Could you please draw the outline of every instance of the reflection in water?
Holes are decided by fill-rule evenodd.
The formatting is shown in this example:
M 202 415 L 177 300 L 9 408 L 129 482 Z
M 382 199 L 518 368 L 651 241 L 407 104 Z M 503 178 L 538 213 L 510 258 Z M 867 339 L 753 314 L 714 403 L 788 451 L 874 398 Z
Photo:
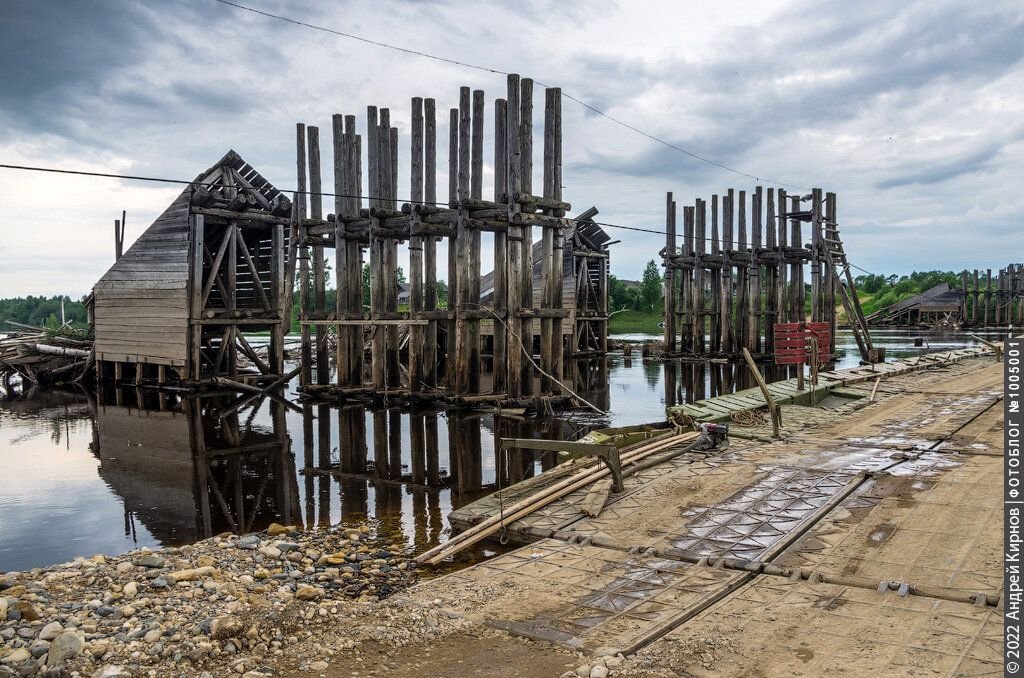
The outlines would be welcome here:
M 126 529 L 133 530 L 136 519 L 162 544 L 176 545 L 193 542 L 226 531 L 241 533 L 265 528 L 273 520 L 290 524 L 298 513 L 298 497 L 295 486 L 295 467 L 282 404 L 268 402 L 269 415 L 258 421 L 259 407 L 231 411 L 232 397 L 198 397 L 181 400 L 139 389 L 109 389 L 101 392 L 95 415 L 95 444 L 93 450 L 100 460 L 99 475 L 124 502 Z
M 0 570 L 22 569 L 98 553 L 120 553 L 135 547 L 182 544 L 223 532 L 261 530 L 271 522 L 314 526 L 376 518 L 393 537 L 401 537 L 410 548 L 424 549 L 446 538 L 448 512 L 488 493 L 541 472 L 555 464 L 555 454 L 522 450 L 496 451 L 496 437 L 575 439 L 593 428 L 639 424 L 662 419 L 665 406 L 753 386 L 744 365 L 667 363 L 615 356 L 578 362 L 570 373 L 577 392 L 609 415 L 578 411 L 547 417 L 504 416 L 494 412 L 448 412 L 308 404 L 292 411 L 278 400 L 251 401 L 241 406 L 235 395 L 180 397 L 135 389 L 105 390 L 96 400 L 84 393 L 50 392 L 0 403 Z M 920 354 L 908 333 L 875 339 L 895 357 Z M 974 342 L 949 335 L 930 337 L 931 349 L 960 347 Z M 856 349 L 851 340 L 840 344 L 840 367 L 849 366 Z

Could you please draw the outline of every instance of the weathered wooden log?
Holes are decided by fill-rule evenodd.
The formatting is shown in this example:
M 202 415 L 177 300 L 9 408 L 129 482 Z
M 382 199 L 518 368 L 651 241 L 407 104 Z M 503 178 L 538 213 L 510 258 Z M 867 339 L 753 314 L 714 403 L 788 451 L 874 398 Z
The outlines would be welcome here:
M 85 358 L 89 356 L 89 351 L 84 349 L 56 346 L 38 343 L 27 343 L 22 346 L 26 350 L 44 354 L 53 355 Z

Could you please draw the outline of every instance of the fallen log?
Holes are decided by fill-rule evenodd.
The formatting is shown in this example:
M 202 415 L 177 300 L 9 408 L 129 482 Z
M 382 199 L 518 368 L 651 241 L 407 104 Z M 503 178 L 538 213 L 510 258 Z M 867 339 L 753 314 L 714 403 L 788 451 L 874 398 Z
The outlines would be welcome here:
M 54 346 L 36 343 L 28 343 L 23 345 L 24 349 L 44 354 L 85 358 L 89 356 L 90 351 L 84 349 Z

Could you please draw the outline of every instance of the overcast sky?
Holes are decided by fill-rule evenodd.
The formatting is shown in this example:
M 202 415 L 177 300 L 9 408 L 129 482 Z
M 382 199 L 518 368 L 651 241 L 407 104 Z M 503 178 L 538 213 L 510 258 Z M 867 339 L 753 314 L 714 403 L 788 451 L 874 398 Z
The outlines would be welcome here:
M 242 4 L 395 45 L 536 78 L 678 146 L 760 178 L 765 187 L 786 183 L 837 191 L 841 226 L 852 262 L 873 272 L 900 273 L 926 269 L 998 268 L 1024 260 L 1024 8 L 1019 2 L 634 2 L 339 2 L 243 0 Z M 440 172 L 446 169 L 447 109 L 457 105 L 460 84 L 486 90 L 489 122 L 495 99 L 505 94 L 505 76 L 452 65 L 277 21 L 209 0 L 1 0 L 0 7 L 0 162 L 191 179 L 233 147 L 280 189 L 295 188 L 294 123 L 318 124 L 326 141 L 332 113 L 356 114 L 364 128 L 366 104 L 389 107 L 401 133 L 400 164 L 407 170 L 411 96 L 437 98 Z M 160 213 L 182 188 L 117 180 L 49 175 L 0 169 L 0 297 L 34 294 L 84 295 L 113 261 L 113 219 L 127 209 L 129 242 Z M 668 148 L 564 101 L 564 198 L 580 211 L 595 204 L 604 222 L 663 228 L 665 191 L 673 191 L 680 205 L 730 188 L 751 190 L 757 183 Z M 611 272 L 634 279 L 665 242 L 661 236 L 609 229 L 615 239 Z M 398 194 L 408 196 L 408 174 L 402 172 Z M 543 111 L 543 90 L 538 86 L 534 106 Z M 486 143 L 484 159 L 490 173 L 492 145 Z M 448 181 L 442 173 L 437 180 L 442 199 Z M 535 183 L 540 184 L 539 141 Z

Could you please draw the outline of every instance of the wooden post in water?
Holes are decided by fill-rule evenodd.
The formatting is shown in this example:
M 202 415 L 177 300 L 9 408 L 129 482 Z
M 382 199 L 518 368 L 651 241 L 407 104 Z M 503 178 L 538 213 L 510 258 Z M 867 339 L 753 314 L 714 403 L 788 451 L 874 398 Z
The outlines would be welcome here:
M 475 392 L 471 385 L 471 350 L 473 321 L 468 319 L 467 313 L 476 309 L 470 306 L 475 302 L 470 295 L 470 278 L 474 273 L 470 271 L 472 230 L 468 225 L 468 212 L 465 205 L 470 197 L 471 183 L 471 92 L 469 87 L 462 87 L 460 91 L 458 129 L 458 157 L 457 190 L 459 209 L 456 244 L 458 256 L 457 274 L 459 295 L 456 310 L 457 315 L 455 380 L 454 384 L 456 394 L 463 395 Z
M 706 325 L 707 315 L 705 309 L 705 294 L 706 288 L 705 263 L 704 258 L 707 250 L 706 223 L 706 202 L 701 199 L 697 199 L 695 207 L 695 230 L 696 262 L 695 273 L 696 279 L 695 300 L 696 304 L 695 319 L 695 350 L 705 354 L 707 349 L 706 342 Z
M 979 303 L 980 286 L 979 285 L 979 270 L 974 268 L 973 275 L 972 305 L 971 314 L 971 322 L 973 326 L 977 325 L 979 317 L 978 309 Z
M 552 140 L 553 150 L 551 188 L 551 197 L 558 201 L 562 201 L 562 92 L 560 88 L 549 88 L 552 112 Z M 551 274 L 552 296 L 552 308 L 563 309 L 564 271 L 564 235 L 562 229 L 556 226 L 552 231 L 552 270 Z M 562 317 L 554 320 L 554 329 L 552 337 L 552 373 L 557 379 L 561 380 L 565 371 L 564 356 L 564 347 L 565 321 Z M 609 315 L 607 288 L 607 260 L 604 269 L 605 294 L 603 298 L 605 317 Z M 605 320 L 604 342 L 604 350 L 607 351 L 607 320 Z M 556 210 L 551 214 L 560 215 Z
M 555 91 L 548 89 L 545 93 L 542 186 L 543 197 L 552 199 L 554 191 L 555 132 L 554 109 Z M 553 284 L 553 268 L 555 229 L 546 224 L 542 227 L 540 281 L 540 307 L 546 310 L 554 308 L 555 288 Z M 555 370 L 553 363 L 553 339 L 556 331 L 561 332 L 561 318 L 540 317 L 540 363 L 543 371 L 551 375 Z M 546 395 L 560 392 L 560 387 L 543 373 L 541 379 L 541 393 Z
M 424 126 L 422 97 L 413 97 L 411 101 L 411 126 L 410 195 L 414 215 L 418 207 L 423 206 L 423 158 L 424 154 L 423 141 Z M 410 291 L 409 299 L 410 318 L 416 320 L 423 309 L 424 295 L 424 240 L 422 236 L 414 234 L 410 237 L 409 251 L 410 269 L 409 279 Z M 408 376 L 410 393 L 419 391 L 424 378 L 422 361 L 426 352 L 424 344 L 424 326 L 414 324 L 409 327 L 408 358 Z
M 736 345 L 737 350 L 745 346 L 750 350 L 754 350 L 754 342 L 751 335 L 751 325 L 750 320 L 753 301 L 751 294 L 750 276 L 751 272 L 751 258 L 750 253 L 746 247 L 746 190 L 740 190 L 738 200 L 738 211 L 736 225 L 736 243 L 738 254 L 736 265 L 736 326 L 739 331 L 739 336 Z
M 495 102 L 494 161 L 494 202 L 499 204 L 510 202 L 506 197 L 508 189 L 508 145 L 507 100 L 498 98 Z M 506 308 L 508 299 L 507 280 L 507 232 L 500 229 L 494 232 L 493 277 L 492 309 L 497 312 Z M 508 332 L 496 317 L 493 321 L 494 326 L 492 350 L 493 376 L 493 392 L 498 393 L 506 392 L 508 379 Z
M 709 262 L 711 266 L 708 272 L 710 279 L 709 345 L 710 351 L 716 353 L 721 352 L 720 315 L 721 291 L 721 280 L 722 268 L 718 266 L 720 257 L 718 215 L 718 195 L 713 193 L 711 203 L 711 216 L 709 249 L 711 256 Z
M 731 355 L 735 350 L 735 333 L 733 327 L 733 265 L 731 257 L 733 250 L 733 222 L 734 190 L 730 188 L 722 197 L 721 289 L 720 314 L 719 324 L 721 333 L 721 351 L 727 355 Z M 728 384 L 722 385 L 728 389 Z
M 822 191 L 816 188 L 812 190 L 811 246 L 811 292 L 812 298 L 811 321 L 820 322 L 822 318 L 821 303 L 822 299 L 821 280 L 821 248 L 820 237 L 823 214 Z
M 751 269 L 750 278 L 751 299 L 753 307 L 751 313 L 753 350 L 759 353 L 762 349 L 762 340 L 761 329 L 763 316 L 762 311 L 762 270 L 761 263 L 762 235 L 762 187 L 757 186 L 751 198 Z
M 310 125 L 307 129 L 308 149 L 310 201 L 310 219 L 323 219 L 322 202 L 322 180 L 320 160 L 319 129 Z M 314 245 L 312 249 L 313 259 L 312 273 L 313 277 L 313 291 L 314 319 L 325 320 L 325 280 L 326 272 L 323 245 Z M 316 343 L 315 353 L 317 374 L 316 384 L 329 384 L 329 369 L 327 339 L 327 328 L 323 325 L 317 325 L 315 331 Z
M 516 74 L 510 74 L 507 78 L 507 132 L 506 136 L 507 150 L 507 178 L 508 240 L 510 244 L 507 258 L 508 308 L 507 328 L 508 332 L 508 394 L 510 398 L 520 398 L 524 393 L 523 375 L 524 371 L 523 348 L 520 344 L 524 320 L 521 315 L 523 304 L 521 271 L 525 265 L 521 243 L 524 237 L 523 227 L 517 224 L 522 209 L 515 198 L 522 192 L 521 133 L 520 77 Z
M 776 214 L 774 188 L 767 188 L 767 203 L 762 203 L 763 198 L 759 186 L 756 193 L 755 224 L 761 224 L 761 214 L 763 209 L 765 217 L 764 225 L 765 241 L 765 257 L 766 263 L 764 267 L 765 276 L 764 285 L 765 306 L 764 321 L 764 335 L 763 352 L 771 354 L 774 350 L 773 324 L 778 320 L 778 265 L 768 257 L 776 253 L 777 243 Z M 770 366 L 765 370 L 773 370 L 774 366 Z M 769 376 L 774 376 L 773 371 Z
M 427 206 L 436 207 L 437 200 L 436 183 L 436 103 L 432 97 L 424 100 L 425 116 L 424 179 L 424 199 Z M 427 312 L 434 312 L 438 309 L 436 237 L 432 234 L 422 239 L 423 249 L 425 285 L 424 298 L 424 307 Z M 423 380 L 428 387 L 437 387 L 437 349 L 438 331 L 436 319 L 429 319 L 424 338 L 424 352 L 422 362 L 424 366 L 422 370 Z
M 377 108 L 370 105 L 367 110 L 368 146 L 367 152 L 368 166 L 370 217 L 370 248 L 369 271 L 370 301 L 370 320 L 377 320 L 382 317 L 385 306 L 383 276 L 386 265 L 383 239 L 377 236 L 380 226 L 379 219 L 375 214 L 375 208 L 383 207 L 384 201 L 383 197 L 384 191 L 381 175 L 382 153 L 382 137 Z M 371 367 L 372 385 L 374 389 L 383 390 L 387 387 L 386 372 L 386 333 L 383 325 L 371 325 Z
M 446 349 L 446 373 L 448 386 L 453 389 L 456 385 L 456 355 L 458 324 L 457 314 L 460 297 L 459 282 L 459 254 L 457 233 L 448 238 L 448 319 Z M 457 209 L 459 205 L 459 109 L 454 107 L 450 110 L 449 127 L 449 183 L 448 200 L 450 208 Z
M 529 78 L 521 78 L 519 142 L 521 146 L 520 155 L 520 186 L 523 193 L 532 195 L 533 149 L 533 80 Z M 522 250 L 522 265 L 518 270 L 520 281 L 520 308 L 525 309 L 533 309 L 533 255 L 532 226 L 524 225 L 521 229 L 521 239 L 519 243 Z M 521 336 L 521 344 L 526 354 L 522 363 L 523 375 L 521 387 L 524 396 L 534 394 L 534 370 L 527 356 L 532 358 L 533 350 L 534 323 L 532 318 L 525 318 L 520 326 Z
M 669 191 L 666 195 L 666 242 L 663 259 L 665 271 L 664 278 L 664 339 L 666 355 L 670 357 L 676 354 L 677 350 L 676 341 L 676 295 L 675 266 L 673 260 L 676 253 L 676 224 L 674 206 L 673 193 Z
M 824 320 L 830 323 L 830 345 L 828 349 L 830 355 L 835 355 L 835 348 L 837 321 L 836 302 L 837 286 L 842 285 L 835 268 L 823 262 L 828 268 L 824 290 L 825 298 L 823 307 L 824 311 Z M 827 192 L 826 196 L 825 209 L 825 219 L 830 228 L 837 229 L 837 195 L 833 192 Z M 853 286 L 852 277 L 847 269 L 847 277 L 850 300 L 857 314 L 863 315 L 859 299 Z M 829 243 L 823 242 L 819 235 L 820 253 L 824 259 L 826 248 L 830 247 Z M 852 327 L 855 322 L 855 318 L 847 318 Z
M 792 309 L 790 318 L 791 322 L 801 322 L 805 320 L 805 290 L 803 278 L 803 268 L 802 259 L 794 257 L 791 264 L 790 279 L 792 287 L 791 292 Z M 790 240 L 792 248 L 797 249 L 802 248 L 801 222 L 796 218 L 790 218 Z M 794 196 L 791 200 L 790 210 L 793 214 L 800 210 L 800 199 Z M 802 366 L 797 368 L 802 372 Z
M 984 292 L 984 307 L 983 322 L 985 327 L 990 327 L 990 311 L 992 292 L 992 270 L 987 268 L 986 275 L 986 284 Z

